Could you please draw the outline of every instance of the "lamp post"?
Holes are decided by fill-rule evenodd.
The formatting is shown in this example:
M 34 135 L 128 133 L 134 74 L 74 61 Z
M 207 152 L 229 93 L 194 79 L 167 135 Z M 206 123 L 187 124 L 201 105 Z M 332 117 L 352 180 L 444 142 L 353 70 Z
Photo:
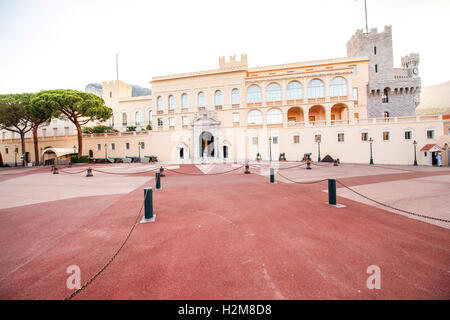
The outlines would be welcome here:
M 416 147 L 418 143 L 417 142 L 416 140 L 413 141 L 414 149 L 414 166 L 418 166 L 417 159 Z
M 105 165 L 107 162 L 107 144 L 106 143 L 104 144 L 105 150 Z
M 271 150 L 272 138 L 270 135 L 268 139 L 269 140 L 269 144 L 270 156 L 270 162 L 272 162 L 272 152 Z
M 43 157 L 42 151 L 42 147 L 38 148 L 40 149 L 40 165 L 42 166 L 44 162 Z
M 14 149 L 15 155 L 15 167 L 17 167 L 17 156 L 18 150 L 16 144 L 15 147 L 15 151 Z
M 140 148 L 141 150 L 141 142 L 138 142 L 138 149 L 139 155 L 138 162 L 141 163 Z
M 318 147 L 318 162 L 321 162 L 320 151 L 320 141 L 321 143 L 320 138 L 318 141 L 317 139 Z
M 373 165 L 374 164 L 373 159 L 373 154 L 372 149 L 373 139 L 371 138 L 369 139 L 370 147 L 370 165 Z

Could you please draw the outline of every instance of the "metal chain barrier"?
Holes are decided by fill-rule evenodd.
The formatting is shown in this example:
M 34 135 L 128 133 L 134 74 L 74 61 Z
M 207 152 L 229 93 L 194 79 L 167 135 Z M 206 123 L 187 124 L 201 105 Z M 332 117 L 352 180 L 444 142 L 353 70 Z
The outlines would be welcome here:
M 323 182 L 328 180 L 329 179 L 324 179 L 308 182 L 300 182 L 292 180 L 287 177 L 283 175 L 278 171 L 277 170 L 277 174 L 281 176 L 283 178 L 294 183 L 301 184 L 313 184 Z
M 134 223 L 133 224 L 127 236 L 118 249 L 106 264 L 92 277 L 79 289 L 78 289 L 70 295 L 63 300 L 70 300 L 80 293 L 82 291 L 88 287 L 103 271 L 109 266 L 120 252 L 125 245 L 129 239 L 137 224 L 141 215 L 142 210 L 144 206 L 146 193 L 144 195 L 144 200 L 138 213 Z
M 366 196 L 347 186 L 343 183 L 338 180 L 336 180 L 339 184 L 358 195 L 366 199 L 376 203 L 382 206 L 389 208 L 408 214 L 415 216 L 424 218 L 443 222 L 450 223 L 450 220 L 443 219 L 424 215 L 415 213 L 401 209 L 392 206 L 373 199 Z
M 129 173 L 121 172 L 109 172 L 93 168 L 92 169 L 92 170 L 98 172 L 106 174 L 119 175 L 124 175 L 139 174 L 151 172 L 157 170 L 161 169 L 159 168 L 157 168 L 144 171 L 136 172 L 127 172 Z
M 86 171 L 88 169 L 84 169 L 79 171 L 73 172 L 69 172 L 62 169 L 58 170 L 63 173 L 70 174 L 78 174 Z
M 164 168 L 165 170 L 176 173 L 184 175 L 204 176 L 216 175 L 225 174 L 230 172 L 235 171 L 244 167 L 244 165 L 241 166 L 227 171 L 216 173 L 207 174 L 203 173 L 185 173 L 177 171 L 172 169 Z
M 302 166 L 307 164 L 306 161 L 305 163 L 301 163 L 301 164 L 288 167 L 280 168 L 278 168 L 278 170 L 282 170 L 294 168 Z

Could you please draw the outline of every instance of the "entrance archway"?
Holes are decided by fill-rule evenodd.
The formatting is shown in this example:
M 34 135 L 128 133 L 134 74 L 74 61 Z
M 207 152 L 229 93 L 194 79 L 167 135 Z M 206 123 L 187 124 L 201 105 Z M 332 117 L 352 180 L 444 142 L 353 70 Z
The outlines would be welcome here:
M 214 137 L 210 132 L 206 131 L 205 131 L 200 134 L 199 139 L 199 153 L 200 157 L 203 157 L 204 151 L 208 157 L 214 157 L 214 151 L 215 153 L 214 146 Z

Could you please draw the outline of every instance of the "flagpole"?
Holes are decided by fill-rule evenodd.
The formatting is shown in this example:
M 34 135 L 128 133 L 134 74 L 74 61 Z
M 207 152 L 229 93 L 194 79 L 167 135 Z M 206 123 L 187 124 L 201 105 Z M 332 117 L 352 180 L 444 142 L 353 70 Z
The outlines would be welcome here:
M 365 15 L 366 29 L 366 33 L 368 33 L 368 29 L 367 14 L 367 7 L 366 0 L 364 0 L 365 8 Z

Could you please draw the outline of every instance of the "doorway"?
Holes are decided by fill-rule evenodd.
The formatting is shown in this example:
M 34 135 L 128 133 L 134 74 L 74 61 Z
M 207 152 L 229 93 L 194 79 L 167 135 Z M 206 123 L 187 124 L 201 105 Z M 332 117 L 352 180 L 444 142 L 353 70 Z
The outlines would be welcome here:
M 184 159 L 184 148 L 180 148 L 179 155 L 180 159 Z
M 436 155 L 437 157 L 437 152 L 432 152 L 432 165 L 435 166 L 437 165 L 437 160 Z
M 214 147 L 214 137 L 210 132 L 204 131 L 199 137 L 200 142 L 199 147 L 199 151 L 200 157 L 204 157 L 203 156 L 205 152 L 207 157 L 214 157 L 215 152 Z
M 228 146 L 223 146 L 223 157 L 224 159 L 228 158 Z

